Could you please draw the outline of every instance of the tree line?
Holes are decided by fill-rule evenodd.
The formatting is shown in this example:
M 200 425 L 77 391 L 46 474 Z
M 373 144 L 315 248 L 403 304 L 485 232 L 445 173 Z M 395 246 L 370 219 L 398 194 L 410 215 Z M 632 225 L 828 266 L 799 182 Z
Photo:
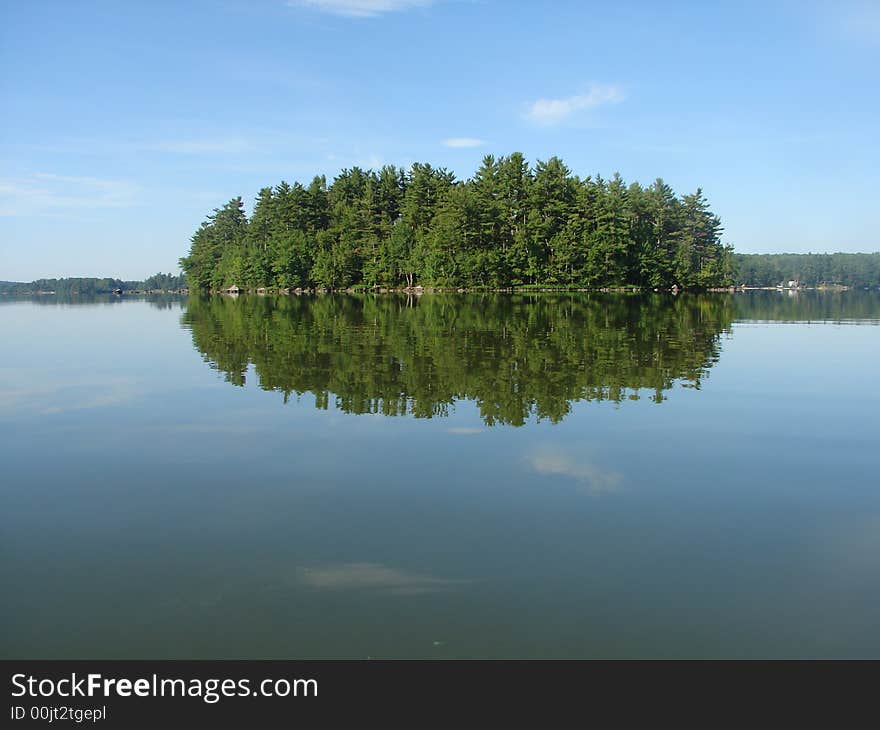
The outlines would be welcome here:
M 805 286 L 814 286 L 835 284 L 859 288 L 880 286 L 880 253 L 863 253 L 799 254 L 784 253 L 780 254 L 734 254 L 738 283 L 756 286 L 774 286 L 794 280 Z
M 80 277 L 40 279 L 28 283 L 20 282 L 0 282 L 0 294 L 15 295 L 24 295 L 40 293 L 53 293 L 61 297 L 104 294 L 108 294 L 118 290 L 125 291 L 177 291 L 187 287 L 186 278 L 184 274 L 157 273 L 144 280 L 126 280 L 104 277 Z
M 578 178 L 557 156 L 530 166 L 520 152 L 503 157 L 486 156 L 474 176 L 461 182 L 448 170 L 417 162 L 407 170 L 389 165 L 378 171 L 345 168 L 329 185 L 324 176 L 316 176 L 308 185 L 283 183 L 260 190 L 249 218 L 239 196 L 214 211 L 192 236 L 189 254 L 179 261 L 193 289 L 208 291 L 230 287 L 255 288 L 444 287 L 492 288 L 542 286 L 589 288 L 633 286 L 655 288 L 704 288 L 732 284 L 732 248 L 721 243 L 722 226 L 700 190 L 680 197 L 660 178 L 646 188 L 636 182 L 627 185 L 620 176 Z

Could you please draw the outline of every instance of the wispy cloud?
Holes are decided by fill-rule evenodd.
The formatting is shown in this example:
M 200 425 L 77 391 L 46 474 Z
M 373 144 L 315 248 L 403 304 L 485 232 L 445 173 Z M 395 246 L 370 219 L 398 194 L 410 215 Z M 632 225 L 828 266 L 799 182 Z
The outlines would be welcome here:
M 541 98 L 530 105 L 525 114 L 525 118 L 534 123 L 544 125 L 553 125 L 564 121 L 577 112 L 596 108 L 603 105 L 621 102 L 624 98 L 624 93 L 618 85 L 592 84 L 586 93 L 557 99 Z
M 471 148 L 481 146 L 485 144 L 484 140 L 478 138 L 464 137 L 456 137 L 452 138 L 443 139 L 442 144 L 451 148 Z
M 360 18 L 375 17 L 386 13 L 402 11 L 418 7 L 424 7 L 433 4 L 436 0 L 289 0 L 288 5 L 310 8 L 315 10 L 345 17 Z
M 394 568 L 379 563 L 357 562 L 332 564 L 306 568 L 299 568 L 297 572 L 300 580 L 313 588 L 333 590 L 369 590 L 399 594 L 417 594 L 449 589 L 469 581 L 439 578 L 433 576 Z
M 381 155 L 373 153 L 369 155 L 358 158 L 355 163 L 358 167 L 376 170 L 380 169 L 385 164 L 385 160 Z
M 386 163 L 385 158 L 381 155 L 376 153 L 366 154 L 346 154 L 330 153 L 326 155 L 326 160 L 332 163 L 336 167 L 340 168 L 353 167 L 358 167 L 363 169 L 380 170 Z
M 857 2 L 849 5 L 837 5 L 835 12 L 840 12 L 840 25 L 843 31 L 847 36 L 872 45 L 880 44 L 880 6 L 875 2 Z
M 591 494 L 615 491 L 619 488 L 621 477 L 618 473 L 602 469 L 593 463 L 582 459 L 576 459 L 560 449 L 552 447 L 544 447 L 538 449 L 526 456 L 526 460 L 537 473 L 544 475 L 559 475 L 568 477 L 582 483 Z
M 333 140 L 325 136 L 305 134 L 290 129 L 270 128 L 253 128 L 245 130 L 210 132 L 190 128 L 194 125 L 187 120 L 182 120 L 176 124 L 179 129 L 164 132 L 160 131 L 145 137 L 130 137 L 123 135 L 117 138 L 97 137 L 74 137 L 62 138 L 21 146 L 28 151 L 49 154 L 65 154 L 74 148 L 82 156 L 111 158 L 117 163 L 121 160 L 130 161 L 134 155 L 140 156 L 144 153 L 199 157 L 221 161 L 242 158 L 251 159 L 258 157 L 277 159 L 279 155 L 305 149 L 312 151 L 325 146 Z
M 451 434 L 464 435 L 472 435 L 476 434 L 483 433 L 485 429 L 476 427 L 452 427 L 445 430 Z
M 166 139 L 146 142 L 142 144 L 143 148 L 149 151 L 153 151 L 189 155 L 239 154 L 256 151 L 259 146 L 251 140 L 239 137 L 223 138 L 209 138 Z
M 205 434 L 220 434 L 238 436 L 252 435 L 259 432 L 260 429 L 254 425 L 238 423 L 188 423 L 186 424 L 165 424 L 147 429 L 146 430 L 164 433 Z
M 137 395 L 137 381 L 129 376 L 120 378 L 95 380 L 85 379 L 63 379 L 48 385 L 41 385 L 0 387 L 0 416 L 24 410 L 34 413 L 45 415 L 59 414 L 74 411 L 120 406 L 134 400 Z
M 127 207 L 135 204 L 139 186 L 129 181 L 82 176 L 72 176 L 39 172 L 18 178 L 0 178 L 0 216 L 51 214 L 70 209 L 93 209 Z

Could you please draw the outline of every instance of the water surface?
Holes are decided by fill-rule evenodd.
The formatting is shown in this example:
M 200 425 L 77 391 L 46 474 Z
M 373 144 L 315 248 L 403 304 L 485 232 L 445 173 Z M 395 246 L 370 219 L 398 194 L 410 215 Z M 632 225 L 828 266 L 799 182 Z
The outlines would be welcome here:
M 0 300 L 0 495 L 0 576 L 4 589 L 0 654 L 7 657 L 392 657 L 880 657 L 880 489 L 878 485 L 880 294 L 758 293 L 707 296 L 353 296 L 184 299 Z

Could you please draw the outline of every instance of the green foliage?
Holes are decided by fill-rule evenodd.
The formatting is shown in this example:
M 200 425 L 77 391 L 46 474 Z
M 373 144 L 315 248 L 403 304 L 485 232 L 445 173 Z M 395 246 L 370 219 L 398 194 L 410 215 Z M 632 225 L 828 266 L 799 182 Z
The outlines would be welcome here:
M 162 291 L 176 291 L 187 287 L 186 277 L 181 274 L 174 275 L 170 274 L 157 273 L 140 282 L 140 286 L 134 287 L 139 290 L 153 291 L 157 290 Z
M 116 291 L 174 291 L 188 287 L 184 275 L 157 273 L 142 281 L 127 281 L 111 278 L 81 277 L 50 279 L 39 279 L 29 283 L 17 282 L 0 282 L 0 294 L 13 295 L 48 294 L 53 293 L 60 297 L 87 296 L 112 293 Z
M 429 295 L 418 298 L 401 295 L 293 297 L 191 297 L 181 320 L 191 332 L 195 347 L 233 384 L 242 385 L 252 364 L 262 388 L 282 392 L 285 399 L 311 392 L 319 409 L 334 404 L 345 412 L 428 417 L 442 415 L 458 400 L 474 400 L 487 424 L 523 425 L 530 417 L 559 421 L 568 413 L 574 400 L 623 401 L 645 397 L 659 403 L 676 380 L 696 389 L 719 356 L 721 335 L 731 327 L 735 313 L 734 295 L 651 295 L 598 294 L 584 295 Z
M 835 253 L 831 254 L 733 254 L 737 283 L 755 286 L 774 286 L 794 280 L 805 286 L 842 285 L 860 288 L 880 286 L 880 253 Z
M 450 171 L 417 162 L 407 171 L 388 165 L 377 172 L 356 168 L 342 170 L 329 187 L 323 177 L 316 177 L 307 189 L 285 183 L 260 190 L 249 222 L 238 197 L 214 212 L 193 235 L 190 253 L 180 261 L 194 289 L 281 287 L 323 288 L 424 286 L 490 288 L 541 284 L 575 288 L 623 286 L 705 288 L 731 284 L 731 248 L 721 245 L 721 224 L 700 191 L 679 198 L 659 179 L 647 190 L 636 183 L 627 187 L 618 174 L 609 181 L 577 178 L 558 157 L 539 162 L 531 169 L 519 152 L 506 157 L 486 156 L 472 178 L 458 182 Z

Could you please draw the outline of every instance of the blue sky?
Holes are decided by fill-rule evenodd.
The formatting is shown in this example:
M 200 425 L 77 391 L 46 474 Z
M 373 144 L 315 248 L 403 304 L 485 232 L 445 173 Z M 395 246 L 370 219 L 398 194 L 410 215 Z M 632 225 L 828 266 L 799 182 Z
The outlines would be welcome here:
M 880 2 L 502 2 L 498 0 L 282 0 L 190 2 L 0 2 L 0 280 L 29 280 L 42 276 L 107 275 L 138 279 L 159 270 L 174 272 L 194 230 L 209 212 L 236 194 L 250 202 L 261 186 L 337 173 L 343 167 L 427 161 L 468 177 L 484 155 L 521 151 L 532 161 L 558 154 L 578 175 L 621 173 L 625 179 L 649 182 L 661 175 L 680 193 L 701 186 L 726 227 L 725 240 L 743 252 L 880 250 L 876 223 L 880 161 Z

